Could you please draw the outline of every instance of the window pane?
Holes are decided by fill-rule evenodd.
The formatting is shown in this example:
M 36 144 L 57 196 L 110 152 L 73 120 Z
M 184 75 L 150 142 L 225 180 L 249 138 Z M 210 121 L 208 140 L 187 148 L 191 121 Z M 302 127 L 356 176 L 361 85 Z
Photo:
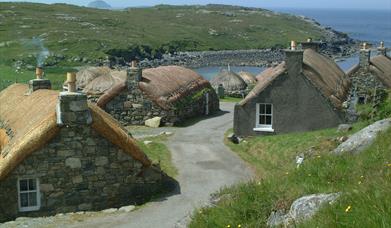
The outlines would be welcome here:
M 259 107 L 260 114 L 265 114 L 265 105 L 264 104 L 260 104 Z
M 37 189 L 36 186 L 36 180 L 34 179 L 29 179 L 29 190 L 36 190 Z
M 266 116 L 266 125 L 272 125 L 272 117 L 270 116 Z
M 28 189 L 28 181 L 26 180 L 21 180 L 19 181 L 20 187 L 20 191 L 27 191 Z
M 37 206 L 37 193 L 35 192 L 31 192 L 33 193 L 27 193 L 29 194 L 28 196 L 29 206 Z
M 272 114 L 272 105 L 268 104 L 270 105 L 266 105 L 266 114 Z
M 20 196 L 20 201 L 21 207 L 27 207 L 28 205 L 28 193 L 21 193 Z
M 263 125 L 265 124 L 265 116 L 263 115 L 261 116 L 260 117 L 260 124 Z

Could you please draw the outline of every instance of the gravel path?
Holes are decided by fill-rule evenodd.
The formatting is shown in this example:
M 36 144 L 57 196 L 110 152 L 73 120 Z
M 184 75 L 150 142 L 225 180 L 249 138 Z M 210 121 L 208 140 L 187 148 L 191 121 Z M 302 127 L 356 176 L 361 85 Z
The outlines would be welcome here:
M 179 174 L 177 178 L 180 184 L 180 193 L 169 197 L 151 202 L 137 210 L 130 213 L 116 213 L 105 216 L 89 217 L 68 223 L 62 223 L 61 227 L 92 227 L 96 228 L 101 227 L 126 227 L 149 228 L 156 227 L 163 228 L 186 227 L 192 213 L 195 209 L 209 204 L 211 194 L 217 192 L 220 188 L 240 182 L 244 182 L 248 180 L 253 176 L 252 172 L 239 157 L 228 149 L 223 142 L 224 133 L 228 129 L 232 127 L 233 113 L 233 103 L 221 103 L 221 108 L 224 112 L 220 115 L 200 121 L 192 126 L 175 129 L 175 135 L 171 137 L 168 145 L 172 153 L 173 161 L 174 165 L 178 168 Z

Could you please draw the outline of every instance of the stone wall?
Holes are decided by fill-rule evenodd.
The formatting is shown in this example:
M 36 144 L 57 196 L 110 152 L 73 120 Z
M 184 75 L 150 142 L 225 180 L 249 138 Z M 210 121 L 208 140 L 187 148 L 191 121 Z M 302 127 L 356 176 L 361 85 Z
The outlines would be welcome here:
M 183 98 L 168 110 L 163 109 L 148 98 L 138 89 L 128 89 L 117 96 L 107 104 L 105 110 L 122 124 L 125 125 L 143 125 L 146 120 L 156 117 L 162 117 L 162 123 L 168 126 L 172 126 L 181 122 L 188 118 L 205 115 L 206 109 L 206 93 L 208 93 L 209 99 L 209 108 L 210 114 L 219 110 L 219 100 L 212 88 L 199 91 L 192 95 L 188 95 L 188 98 Z
M 94 130 L 88 126 L 73 127 L 63 127 L 58 135 L 45 147 L 35 152 L 27 158 L 4 180 L 0 184 L 0 222 L 23 216 L 44 216 L 67 212 L 99 210 L 144 202 L 153 195 L 162 191 L 163 181 L 166 176 L 157 167 L 143 168 L 140 163 L 101 136 Z M 17 181 L 21 177 L 39 177 L 41 197 L 41 207 L 39 211 L 31 212 L 19 212 L 18 208 Z
M 385 90 L 386 88 L 380 80 L 370 71 L 364 68 L 360 68 L 359 70 L 352 75 L 350 77 L 353 86 L 353 90 L 351 92 L 351 96 L 356 97 L 358 98 L 358 102 L 361 103 L 366 103 L 370 102 L 374 100 L 376 95 L 374 90 Z

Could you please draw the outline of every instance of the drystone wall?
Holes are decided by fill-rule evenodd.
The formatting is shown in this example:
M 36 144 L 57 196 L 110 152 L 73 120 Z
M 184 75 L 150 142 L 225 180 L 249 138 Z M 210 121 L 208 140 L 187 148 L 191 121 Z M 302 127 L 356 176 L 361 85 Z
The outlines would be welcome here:
M 151 196 L 163 190 L 165 175 L 156 167 L 143 168 L 142 164 L 102 137 L 94 130 L 88 126 L 81 126 L 77 127 L 63 127 L 58 135 L 47 145 L 43 148 L 34 152 L 27 158 L 4 180 L 0 184 L 0 223 L 17 217 L 34 216 L 43 216 L 69 212 L 84 211 L 93 211 L 139 203 L 149 200 Z M 18 212 L 18 200 L 17 179 L 26 177 L 38 178 L 39 182 L 41 206 L 38 211 L 30 212 Z
M 172 126 L 187 119 L 192 117 L 206 115 L 206 94 L 208 94 L 209 105 L 209 114 L 219 110 L 219 101 L 213 89 L 199 91 L 196 97 L 194 94 L 182 99 L 167 110 L 162 108 L 152 101 L 138 89 L 129 89 L 122 92 L 121 94 L 117 96 L 107 104 L 105 110 L 122 124 L 125 125 L 143 125 L 146 120 L 156 117 L 162 117 L 161 123 L 167 126 Z

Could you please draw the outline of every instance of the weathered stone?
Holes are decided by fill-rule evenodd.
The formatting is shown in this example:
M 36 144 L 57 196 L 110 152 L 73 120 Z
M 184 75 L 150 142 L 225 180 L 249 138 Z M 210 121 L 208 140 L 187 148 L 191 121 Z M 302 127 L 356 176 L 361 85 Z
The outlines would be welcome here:
M 118 211 L 118 209 L 116 208 L 109 208 L 111 209 L 102 210 L 103 213 L 114 213 Z
M 361 130 L 353 135 L 347 140 L 343 143 L 338 146 L 333 152 L 335 154 L 341 154 L 348 153 L 357 154 L 361 152 L 367 148 L 373 143 L 376 138 L 378 134 L 385 131 L 391 127 L 391 119 L 385 119 L 376 122 Z
M 152 143 L 152 141 L 144 141 L 144 143 L 143 141 L 144 145 L 148 145 Z
M 295 224 L 302 222 L 310 218 L 323 206 L 327 203 L 332 204 L 340 195 L 340 193 L 332 193 L 330 194 L 315 194 L 302 197 L 294 201 L 290 208 L 289 213 L 285 214 L 281 211 L 272 212 L 268 219 L 267 224 L 268 227 L 284 226 L 285 227 L 294 227 Z
M 83 181 L 83 177 L 80 175 L 72 177 L 72 183 L 77 184 L 84 182 Z
M 40 184 L 40 190 L 43 192 L 49 192 L 54 190 L 54 188 L 52 184 Z
M 146 126 L 153 128 L 158 128 L 160 125 L 161 119 L 163 118 L 159 117 L 154 117 L 154 118 L 146 120 L 145 123 Z
M 67 158 L 65 161 L 66 166 L 67 166 L 73 169 L 77 168 L 81 168 L 81 162 L 79 158 Z
M 103 166 L 108 164 L 108 162 L 109 162 L 107 157 L 103 156 L 99 157 L 98 156 L 95 160 L 95 164 L 98 166 Z
M 342 124 L 338 126 L 337 132 L 347 132 L 351 130 L 352 130 L 352 126 L 349 124 Z
M 127 213 L 132 211 L 136 209 L 137 208 L 133 205 L 128 205 L 130 206 L 124 206 L 118 209 L 118 211 L 122 212 L 126 212 Z

